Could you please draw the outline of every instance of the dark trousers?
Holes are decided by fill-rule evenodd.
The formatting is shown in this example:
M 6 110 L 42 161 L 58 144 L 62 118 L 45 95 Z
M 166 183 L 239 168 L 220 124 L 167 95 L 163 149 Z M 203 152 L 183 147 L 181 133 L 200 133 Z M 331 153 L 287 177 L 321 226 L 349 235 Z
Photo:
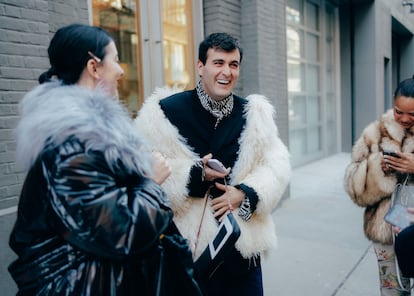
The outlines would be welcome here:
M 233 249 L 226 257 L 223 264 L 218 268 L 210 278 L 198 280 L 204 296 L 227 296 L 231 295 L 244 296 L 263 296 L 262 269 L 261 271 L 260 257 L 253 259 L 244 259 L 236 249 Z

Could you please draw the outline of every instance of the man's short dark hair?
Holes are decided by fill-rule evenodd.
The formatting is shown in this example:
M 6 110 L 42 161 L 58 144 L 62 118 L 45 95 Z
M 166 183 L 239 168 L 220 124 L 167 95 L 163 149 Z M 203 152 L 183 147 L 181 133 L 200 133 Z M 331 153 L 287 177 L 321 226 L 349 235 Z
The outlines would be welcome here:
M 226 33 L 213 33 L 208 36 L 200 43 L 199 48 L 199 60 L 205 65 L 207 58 L 207 51 L 211 48 L 218 49 L 222 50 L 226 52 L 230 52 L 238 48 L 240 55 L 240 63 L 243 55 L 243 51 L 237 39 Z

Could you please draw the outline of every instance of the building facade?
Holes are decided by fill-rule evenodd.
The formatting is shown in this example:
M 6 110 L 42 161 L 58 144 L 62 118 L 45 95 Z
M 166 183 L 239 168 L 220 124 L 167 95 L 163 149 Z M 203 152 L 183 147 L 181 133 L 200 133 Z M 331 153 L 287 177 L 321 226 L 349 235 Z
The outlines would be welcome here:
M 241 76 L 235 92 L 243 96 L 253 93 L 265 94 L 275 107 L 280 135 L 291 151 L 293 163 L 296 167 L 339 152 L 350 152 L 353 143 L 366 125 L 392 106 L 392 93 L 398 82 L 414 75 L 414 6 L 410 0 L 154 0 L 0 0 L 0 222 L 11 227 L 11 222 L 2 222 L 5 218 L 13 220 L 19 193 L 24 177 L 15 164 L 15 144 L 13 131 L 19 117 L 18 104 L 24 93 L 36 85 L 38 76 L 49 67 L 46 51 L 51 36 L 60 26 L 75 22 L 98 25 L 108 30 L 116 41 L 125 75 L 120 86 L 121 98 L 134 116 L 145 98 L 157 87 L 165 85 L 193 88 L 197 81 L 195 66 L 199 42 L 208 34 L 219 31 L 230 33 L 240 40 L 245 53 L 241 66 Z M 0 273 L 0 287 L 13 285 L 3 268 Z M 0 262 L 10 262 L 10 254 L 0 255 Z M 6 249 L 8 240 L 2 240 Z

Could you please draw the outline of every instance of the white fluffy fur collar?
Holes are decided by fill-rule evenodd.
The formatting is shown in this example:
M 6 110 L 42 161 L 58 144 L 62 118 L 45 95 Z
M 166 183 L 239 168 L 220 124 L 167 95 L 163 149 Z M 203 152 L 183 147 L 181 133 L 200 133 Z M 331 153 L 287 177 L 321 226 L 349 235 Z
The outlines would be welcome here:
M 150 167 L 148 157 L 142 157 L 143 143 L 132 127 L 132 121 L 123 107 L 113 99 L 105 95 L 101 90 L 97 89 L 92 91 L 75 85 L 67 86 L 63 85 L 59 82 L 50 82 L 38 86 L 25 95 L 20 105 L 21 119 L 15 131 L 17 144 L 16 155 L 18 164 L 26 171 L 30 168 L 45 146 L 46 140 L 57 146 L 74 134 L 80 141 L 84 142 L 87 150 L 96 150 L 103 151 L 108 162 L 114 169 L 119 159 L 129 171 L 148 172 Z

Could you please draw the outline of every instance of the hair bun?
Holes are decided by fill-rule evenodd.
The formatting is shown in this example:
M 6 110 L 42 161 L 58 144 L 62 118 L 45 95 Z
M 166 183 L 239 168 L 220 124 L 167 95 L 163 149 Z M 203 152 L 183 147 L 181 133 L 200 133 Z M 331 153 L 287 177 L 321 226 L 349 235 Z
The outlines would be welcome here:
M 39 77 L 38 80 L 40 84 L 51 81 L 51 77 L 57 74 L 56 71 L 57 70 L 53 67 L 50 67 L 47 71 L 42 73 Z

